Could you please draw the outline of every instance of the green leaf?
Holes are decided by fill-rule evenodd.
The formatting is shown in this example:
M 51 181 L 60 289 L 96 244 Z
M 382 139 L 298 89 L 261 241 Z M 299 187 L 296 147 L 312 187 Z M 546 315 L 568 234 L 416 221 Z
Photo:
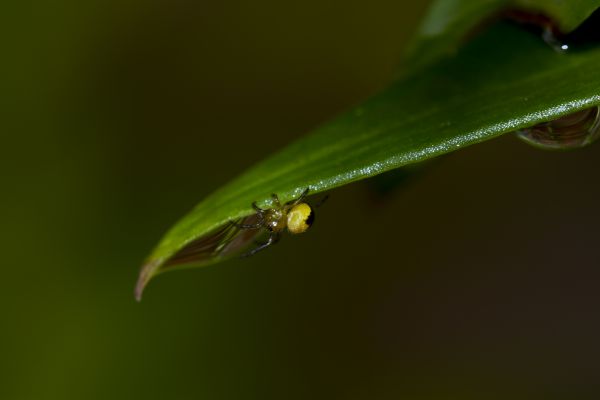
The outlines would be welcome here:
M 480 142 L 514 130 L 559 117 L 600 103 L 600 51 L 596 49 L 579 53 L 557 54 L 537 36 L 508 24 L 498 24 L 464 47 L 456 56 L 399 80 L 382 93 L 337 118 L 255 166 L 205 199 L 169 231 L 150 256 L 142 270 L 137 289 L 138 298 L 146 284 L 156 274 L 172 268 L 170 260 L 176 255 L 182 266 L 201 266 L 227 259 L 234 251 L 223 251 L 222 244 L 231 242 L 237 233 L 226 227 L 228 221 L 254 215 L 251 203 L 256 200 L 261 207 L 271 206 L 270 193 L 277 193 L 283 201 L 294 199 L 306 188 L 316 193 L 370 177 L 395 168 L 418 162 Z M 203 256 L 186 258 L 195 252 Z M 240 245 L 251 238 L 245 238 Z
M 506 11 L 519 9 L 534 15 L 538 14 L 548 17 L 562 33 L 572 32 L 596 10 L 600 7 L 600 0 L 571 0 L 567 1 L 553 0 L 436 0 L 432 5 L 413 41 L 407 50 L 406 64 L 402 69 L 415 69 L 431 63 L 446 55 L 453 53 L 470 33 L 475 31 L 484 23 L 499 17 Z

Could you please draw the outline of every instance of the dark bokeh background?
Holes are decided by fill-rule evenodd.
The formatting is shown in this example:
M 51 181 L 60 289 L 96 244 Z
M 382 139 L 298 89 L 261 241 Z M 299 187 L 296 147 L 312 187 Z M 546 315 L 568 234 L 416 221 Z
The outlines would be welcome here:
M 203 269 L 167 274 L 152 282 L 141 305 L 134 302 L 132 291 L 140 263 L 166 229 L 203 197 L 257 161 L 385 85 L 426 5 L 407 6 L 391 0 L 284 3 L 269 0 L 245 2 L 63 0 L 5 5 L 2 76 L 1 234 L 3 275 L 0 296 L 0 399 L 361 399 L 597 398 L 600 321 L 598 228 L 600 195 L 597 179 L 600 145 L 569 153 L 541 153 L 509 136 L 443 157 L 398 190 L 379 196 L 372 183 L 353 184 L 333 192 L 310 235 L 287 239 L 264 254 Z

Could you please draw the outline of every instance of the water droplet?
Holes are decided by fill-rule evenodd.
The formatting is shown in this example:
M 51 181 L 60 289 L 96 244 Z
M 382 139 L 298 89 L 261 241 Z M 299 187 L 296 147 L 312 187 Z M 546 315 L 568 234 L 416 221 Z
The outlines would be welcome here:
M 513 21 L 519 24 L 524 28 L 536 34 L 541 35 L 542 39 L 555 50 L 560 53 L 576 50 L 584 50 L 592 46 L 596 46 L 600 40 L 600 30 L 597 28 L 600 23 L 600 8 L 595 11 L 573 31 L 569 32 L 562 32 L 556 22 L 551 18 L 545 15 L 539 13 L 517 9 L 510 9 L 504 12 L 504 16 Z
M 557 52 L 565 52 L 569 49 L 569 45 L 563 42 L 558 36 L 555 29 L 551 26 L 547 26 L 543 31 L 542 36 L 543 40 L 549 45 Z
M 541 36 L 544 41 L 554 49 L 559 52 L 563 52 L 568 49 L 568 45 L 561 40 L 562 36 L 555 22 L 547 16 L 539 13 L 518 9 L 510 9 L 505 11 L 505 16 L 509 19 L 521 25 L 525 29 Z
M 523 129 L 516 132 L 517 136 L 526 142 L 540 148 L 554 150 L 581 148 L 588 145 L 600 137 L 600 107 L 593 107 L 557 119 L 552 121 L 541 123 L 529 128 Z

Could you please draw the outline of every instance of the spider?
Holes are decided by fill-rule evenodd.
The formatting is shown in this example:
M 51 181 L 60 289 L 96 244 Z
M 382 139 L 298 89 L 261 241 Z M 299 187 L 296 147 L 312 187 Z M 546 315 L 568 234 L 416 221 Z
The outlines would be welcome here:
M 314 209 L 320 206 L 327 198 L 327 196 L 320 201 L 314 208 L 304 201 L 310 189 L 306 188 L 298 198 L 282 205 L 276 193 L 271 195 L 274 207 L 265 210 L 257 206 L 256 202 L 252 203 L 252 207 L 256 212 L 257 222 L 249 224 L 238 223 L 231 221 L 231 224 L 240 229 L 259 229 L 264 228 L 269 232 L 269 236 L 266 242 L 262 243 L 258 243 L 257 247 L 242 255 L 242 257 L 247 257 L 255 254 L 278 242 L 283 231 L 287 228 L 288 232 L 292 234 L 297 234 L 305 232 L 310 228 L 314 221 L 315 215 Z

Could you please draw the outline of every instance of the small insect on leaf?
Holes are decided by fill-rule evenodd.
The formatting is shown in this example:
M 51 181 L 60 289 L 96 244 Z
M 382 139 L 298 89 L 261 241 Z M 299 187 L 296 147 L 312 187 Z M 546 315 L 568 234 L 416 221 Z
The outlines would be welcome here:
M 151 278 L 165 271 L 197 265 L 206 265 L 241 254 L 242 258 L 251 256 L 278 242 L 285 230 L 292 234 L 297 234 L 305 232 L 312 226 L 315 218 L 315 208 L 319 207 L 328 197 L 325 197 L 313 207 L 304 200 L 310 191 L 307 187 L 299 197 L 284 204 L 280 202 L 278 195 L 271 194 L 272 207 L 264 209 L 259 207 L 255 202 L 251 205 L 256 213 L 236 221 L 230 221 L 209 234 L 189 242 L 168 259 L 160 261 L 149 261 L 142 267 L 135 291 L 136 300 L 140 300 L 144 289 Z M 242 253 L 252 242 L 257 245 L 249 251 Z M 267 240 L 261 243 L 256 240 L 267 234 Z
M 299 197 L 284 204 L 281 203 L 277 194 L 272 194 L 273 208 L 263 209 L 257 206 L 256 202 L 251 204 L 256 212 L 257 222 L 253 224 L 241 224 L 233 223 L 231 224 L 241 229 L 264 229 L 270 234 L 266 242 L 258 244 L 258 246 L 247 253 L 243 256 L 250 256 L 255 254 L 278 242 L 286 228 L 289 233 L 294 234 L 304 233 L 312 226 L 315 216 L 314 208 L 304 201 L 309 192 L 309 188 L 306 188 Z M 323 204 L 325 199 L 318 204 Z

